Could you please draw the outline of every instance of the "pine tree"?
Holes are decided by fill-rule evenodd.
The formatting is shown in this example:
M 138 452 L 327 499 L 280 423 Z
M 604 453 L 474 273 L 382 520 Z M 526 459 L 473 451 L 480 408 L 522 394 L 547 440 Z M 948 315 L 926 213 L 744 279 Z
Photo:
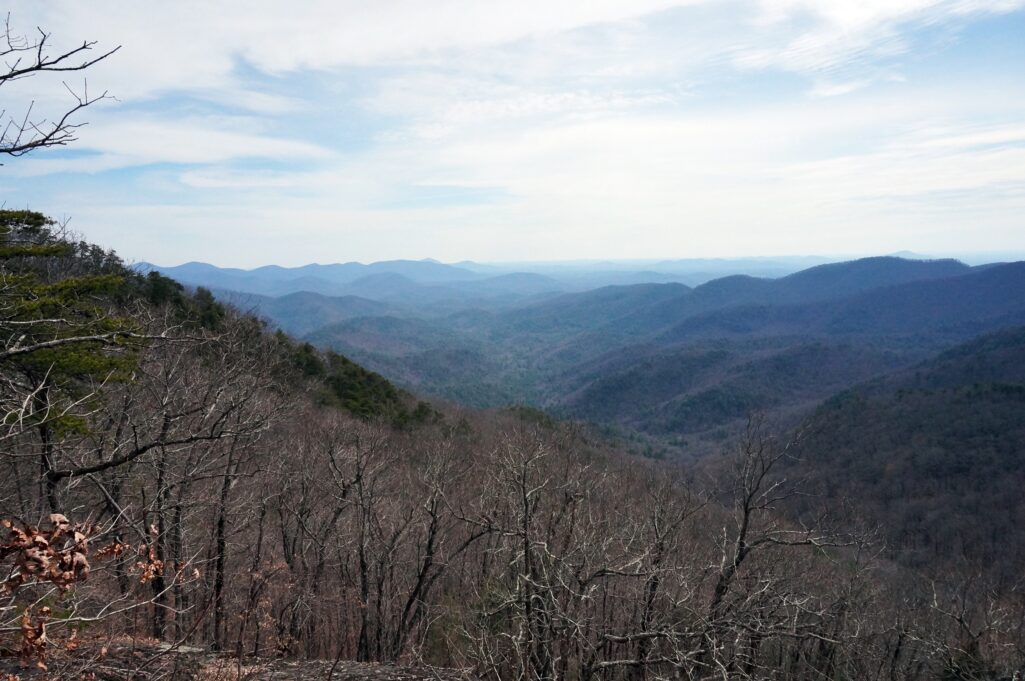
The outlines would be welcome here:
M 56 468 L 56 444 L 61 438 L 85 430 L 86 422 L 82 416 L 105 384 L 130 379 L 142 336 L 136 322 L 115 312 L 114 298 L 124 287 L 126 270 L 116 256 L 85 244 L 79 244 L 67 238 L 53 220 L 35 211 L 0 211 L 0 373 L 5 439 L 33 432 L 38 436 L 42 478 L 49 479 L 46 495 L 52 512 L 57 510 L 55 483 L 45 476 Z

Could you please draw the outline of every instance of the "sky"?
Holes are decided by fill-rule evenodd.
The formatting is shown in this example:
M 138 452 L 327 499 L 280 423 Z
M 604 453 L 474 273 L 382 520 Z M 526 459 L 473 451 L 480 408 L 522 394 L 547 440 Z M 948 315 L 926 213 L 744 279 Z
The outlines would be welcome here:
M 355 0 L 172 2 L 17 0 L 10 5 L 10 23 L 17 34 L 44 28 L 57 48 L 91 40 L 119 52 L 85 72 L 23 79 L 0 89 L 6 114 L 21 115 L 30 101 L 37 116 L 58 115 L 71 99 L 63 85 L 114 96 L 85 110 L 75 144 L 6 160 L 0 170 L 0 197 L 7 207 L 41 210 L 128 259 L 170 265 L 195 260 L 236 267 L 434 257 L 445 262 L 875 254 L 906 250 L 937 255 L 1025 251 L 1025 0 Z

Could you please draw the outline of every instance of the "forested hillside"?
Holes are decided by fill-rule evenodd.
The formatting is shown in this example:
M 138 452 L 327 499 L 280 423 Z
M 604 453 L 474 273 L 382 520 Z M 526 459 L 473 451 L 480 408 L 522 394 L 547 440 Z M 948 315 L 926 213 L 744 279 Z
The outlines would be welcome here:
M 808 479 L 809 489 L 830 499 L 846 499 L 859 517 L 880 527 L 891 555 L 902 562 L 937 574 L 949 569 L 952 561 L 989 566 L 989 574 L 1017 584 L 1025 554 L 1025 503 L 1020 492 L 1025 480 L 1025 329 L 1017 328 L 988 335 L 945 352 L 934 359 L 909 369 L 840 393 L 817 409 L 807 425 L 807 435 L 791 468 Z
M 788 339 L 784 342 L 738 341 L 723 339 L 669 348 L 657 347 L 639 348 L 627 354 L 616 352 L 577 367 L 562 378 L 566 385 L 584 386 L 562 398 L 562 411 L 598 423 L 615 423 L 665 437 L 713 433 L 726 426 L 747 420 L 748 415 L 757 411 L 798 412 L 846 387 L 905 366 L 917 353 L 840 341 Z
M 0 510 L 7 533 L 0 543 L 4 600 L 0 602 L 0 648 L 67 679 L 99 667 L 111 641 L 151 639 L 219 651 L 251 670 L 266 658 L 390 661 L 457 667 L 487 679 L 781 678 L 983 679 L 1021 667 L 1021 593 L 1012 587 L 955 573 L 936 581 L 885 556 L 864 522 L 825 515 L 800 523 L 784 514 L 801 490 L 779 477 L 796 445 L 758 420 L 699 473 L 625 455 L 587 431 L 529 410 L 478 412 L 422 404 L 356 363 L 268 331 L 260 322 L 157 274 L 135 274 L 108 251 L 69 239 L 58 226 L 33 212 L 0 212 L 3 438 Z M 987 357 L 1017 357 L 998 340 Z M 829 355 L 845 351 L 822 346 L 809 351 Z M 141 656 L 138 673 L 154 662 Z

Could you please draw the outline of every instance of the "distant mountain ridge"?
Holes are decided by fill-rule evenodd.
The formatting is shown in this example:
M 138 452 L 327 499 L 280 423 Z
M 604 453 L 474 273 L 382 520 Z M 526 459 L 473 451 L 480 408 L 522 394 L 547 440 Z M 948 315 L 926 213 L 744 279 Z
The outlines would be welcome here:
M 248 270 L 233 268 L 221 268 L 204 263 L 192 262 L 177 266 L 164 267 L 146 263 L 138 263 L 135 268 L 142 271 L 156 270 L 185 284 L 273 296 L 305 291 L 329 295 L 346 293 L 345 286 L 368 276 L 386 274 L 399 275 L 423 284 L 474 280 L 482 276 L 469 270 L 432 261 L 395 260 L 365 264 L 354 262 L 323 265 L 313 264 L 291 268 L 271 265 Z
M 217 291 L 218 296 L 244 300 L 251 295 L 253 309 L 276 325 L 319 346 L 338 350 L 411 390 L 486 407 L 526 401 L 571 418 L 583 418 L 663 438 L 716 438 L 740 423 L 751 410 L 783 410 L 795 414 L 852 385 L 914 365 L 944 349 L 978 335 L 1025 322 L 1025 262 L 971 267 L 955 260 L 910 260 L 886 255 L 839 263 L 823 263 L 775 278 L 736 274 L 691 287 L 679 282 L 606 285 L 584 291 L 569 290 L 557 267 L 546 273 L 510 272 L 467 264 L 456 267 L 428 262 L 265 269 L 267 278 L 301 277 L 290 282 L 307 282 L 326 271 L 345 272 L 344 295 L 297 293 L 275 297 Z M 211 274 L 207 266 L 191 264 L 199 277 Z M 228 271 L 226 277 L 253 276 L 242 271 Z
M 714 280 L 693 288 L 677 284 L 654 284 L 603 288 L 583 293 L 560 296 L 507 314 L 507 327 L 538 330 L 559 325 L 558 319 L 576 320 L 577 326 L 615 334 L 638 336 L 661 333 L 672 334 L 675 327 L 701 315 L 711 315 L 708 326 L 720 315 L 723 335 L 731 335 L 729 328 L 737 323 L 729 319 L 740 313 L 725 310 L 740 310 L 742 306 L 775 308 L 788 304 L 797 305 L 847 298 L 859 293 L 899 284 L 944 279 L 977 271 L 955 260 L 910 261 L 892 257 L 880 257 L 818 266 L 777 279 L 735 275 Z
M 296 267 L 269 265 L 252 269 L 224 268 L 200 262 L 191 262 L 175 266 L 163 266 L 142 262 L 135 265 L 137 271 L 155 270 L 189 285 L 263 295 L 278 296 L 304 291 L 330 295 L 351 295 L 356 293 L 346 287 L 365 276 L 385 273 L 401 275 L 420 285 L 448 285 L 495 279 L 482 286 L 492 294 L 498 292 L 516 297 L 557 292 L 584 291 L 608 285 L 625 285 L 655 283 L 680 283 L 695 285 L 730 274 L 779 277 L 813 265 L 830 262 L 828 258 L 809 256 L 801 257 L 716 259 L 692 259 L 630 262 L 597 261 L 593 262 L 477 263 L 470 261 L 448 264 L 431 259 L 382 261 L 366 264 L 355 262 L 312 264 Z
M 781 304 L 733 304 L 714 311 L 688 317 L 661 336 L 668 341 L 678 341 L 689 338 L 726 337 L 756 333 L 763 335 L 811 334 L 825 336 L 942 334 L 961 339 L 1014 324 L 1025 317 L 1025 262 L 979 268 L 965 268 L 962 273 L 949 277 L 930 277 L 866 289 L 859 293 L 802 304 L 785 302 L 798 296 L 780 296 Z

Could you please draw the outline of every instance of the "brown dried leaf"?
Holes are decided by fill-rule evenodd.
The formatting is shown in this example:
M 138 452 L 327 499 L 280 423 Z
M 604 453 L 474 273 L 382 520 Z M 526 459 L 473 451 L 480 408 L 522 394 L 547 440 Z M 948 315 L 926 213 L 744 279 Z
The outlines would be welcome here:
M 50 514 L 49 519 L 50 523 L 56 528 L 66 528 L 70 526 L 70 522 L 67 517 L 61 514 L 56 513 Z

